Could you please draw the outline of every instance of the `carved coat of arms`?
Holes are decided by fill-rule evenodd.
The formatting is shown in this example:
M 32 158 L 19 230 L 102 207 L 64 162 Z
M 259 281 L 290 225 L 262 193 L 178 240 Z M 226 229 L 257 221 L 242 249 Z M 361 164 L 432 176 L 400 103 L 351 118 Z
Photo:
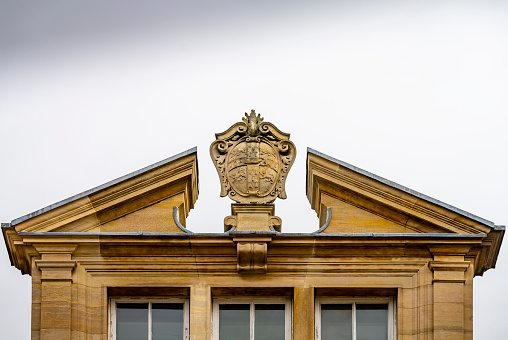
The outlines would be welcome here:
M 270 123 L 266 122 L 252 110 L 249 116 L 246 112 L 242 122 L 238 122 L 224 132 L 216 134 L 216 140 L 210 145 L 210 154 L 221 180 L 221 197 L 228 195 L 232 199 L 239 203 L 272 203 L 277 197 L 286 199 L 285 186 L 286 178 L 296 156 L 296 149 L 294 145 L 289 139 L 290 135 L 282 132 Z

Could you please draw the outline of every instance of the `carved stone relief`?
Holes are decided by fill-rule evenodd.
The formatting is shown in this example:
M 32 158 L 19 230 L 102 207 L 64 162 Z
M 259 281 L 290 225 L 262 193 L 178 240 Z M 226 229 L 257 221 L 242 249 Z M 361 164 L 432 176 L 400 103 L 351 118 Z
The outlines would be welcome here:
M 221 197 L 228 195 L 231 199 L 239 203 L 272 203 L 277 197 L 286 199 L 285 184 L 288 173 L 296 157 L 296 149 L 294 145 L 289 139 L 289 134 L 281 132 L 272 124 L 264 121 L 253 109 L 249 116 L 246 112 L 242 122 L 236 123 L 223 133 L 216 134 L 216 140 L 211 144 L 210 154 L 219 175 L 221 183 Z

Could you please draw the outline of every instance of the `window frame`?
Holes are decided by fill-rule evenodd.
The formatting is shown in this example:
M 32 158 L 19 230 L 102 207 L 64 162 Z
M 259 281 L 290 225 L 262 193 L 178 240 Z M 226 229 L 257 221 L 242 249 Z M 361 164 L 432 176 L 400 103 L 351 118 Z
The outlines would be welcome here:
M 388 340 L 397 340 L 396 317 L 396 306 L 394 298 L 380 297 L 354 297 L 356 298 L 348 297 L 317 297 L 315 300 L 315 325 L 314 330 L 315 336 L 315 340 L 321 340 L 321 305 L 326 304 L 352 304 L 352 320 L 353 340 L 356 338 L 356 304 L 383 304 L 388 303 Z
M 152 303 L 183 303 L 183 340 L 190 340 L 189 327 L 190 312 L 189 305 L 189 299 L 181 298 L 142 297 L 141 297 L 115 297 L 110 299 L 109 305 L 110 307 L 110 312 L 108 313 L 109 335 L 109 340 L 116 340 L 116 303 L 149 303 L 148 312 L 148 330 L 147 339 L 152 340 Z
M 255 323 L 255 304 L 285 304 L 285 340 L 292 340 L 293 325 L 292 304 L 292 299 L 283 297 L 278 298 L 248 297 L 241 297 L 237 298 L 233 297 L 234 298 L 219 298 L 213 299 L 212 308 L 212 340 L 219 340 L 219 305 L 226 304 L 250 304 L 250 339 L 253 340 L 255 333 L 254 327 Z

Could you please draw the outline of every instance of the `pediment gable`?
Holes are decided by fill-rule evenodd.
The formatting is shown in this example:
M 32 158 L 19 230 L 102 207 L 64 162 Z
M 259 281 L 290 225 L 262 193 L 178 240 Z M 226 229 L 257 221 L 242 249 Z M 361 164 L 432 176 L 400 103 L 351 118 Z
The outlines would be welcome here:
M 468 234 L 487 234 L 491 231 L 497 229 L 495 225 L 491 222 L 385 179 L 351 165 L 318 152 L 312 149 L 308 149 L 307 162 L 307 195 L 312 207 L 320 218 L 320 226 L 324 226 L 328 219 L 328 226 L 320 232 L 327 233 L 445 233 Z M 330 211 L 332 216 L 327 216 Z
M 9 225 L 19 232 L 121 232 L 185 233 L 185 218 L 193 207 L 198 195 L 197 158 L 197 150 L 194 148 L 79 194 L 14 220 Z
M 321 198 L 321 203 L 323 211 L 330 209 L 331 218 L 327 227 L 321 232 L 326 233 L 396 233 L 417 232 L 404 224 L 376 213 L 365 208 L 353 205 L 333 196 L 324 193 Z

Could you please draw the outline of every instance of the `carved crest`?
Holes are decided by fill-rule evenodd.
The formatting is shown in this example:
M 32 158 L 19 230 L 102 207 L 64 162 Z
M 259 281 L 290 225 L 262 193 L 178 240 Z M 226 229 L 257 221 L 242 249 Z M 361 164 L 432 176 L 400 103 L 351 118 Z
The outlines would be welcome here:
M 232 199 L 239 203 L 272 203 L 277 197 L 286 199 L 285 184 L 287 175 L 296 157 L 296 149 L 294 145 L 289 139 L 290 135 L 282 132 L 269 122 L 264 122 L 260 115 L 251 110 L 250 116 L 246 112 L 242 122 L 236 123 L 223 133 L 216 134 L 216 140 L 210 145 L 210 153 L 215 166 L 218 172 L 221 183 L 221 197 L 228 195 Z

